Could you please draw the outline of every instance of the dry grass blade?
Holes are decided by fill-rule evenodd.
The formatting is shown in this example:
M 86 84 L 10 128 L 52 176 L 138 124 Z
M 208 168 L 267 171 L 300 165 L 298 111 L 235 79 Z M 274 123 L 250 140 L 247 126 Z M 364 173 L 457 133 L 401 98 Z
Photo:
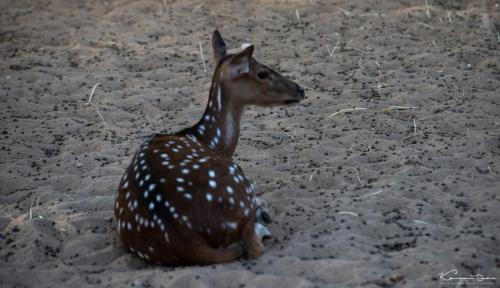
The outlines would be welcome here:
M 338 114 L 342 113 L 355 111 L 362 110 L 367 110 L 367 108 L 357 107 L 353 108 L 343 109 L 336 112 L 327 117 L 328 118 L 330 118 Z
M 108 134 L 108 136 L 112 137 L 112 135 L 108 125 L 106 122 L 99 109 L 99 106 L 96 106 L 96 111 L 98 115 L 102 121 L 103 122 Z
M 379 194 L 383 192 L 383 190 L 378 190 L 378 191 L 370 193 L 364 195 L 352 197 L 355 198 L 363 198 L 373 196 Z
M 426 225 L 430 224 L 430 223 L 420 220 L 414 220 L 415 223 L 420 224 L 428 224 Z
M 339 47 L 340 42 L 337 40 L 336 44 L 330 51 L 330 48 L 328 44 L 326 44 L 326 46 L 329 56 L 333 56 L 333 55 L 335 52 Z
M 430 9 L 428 4 L 428 0 L 425 0 L 426 14 L 427 17 L 430 18 L 431 18 Z
M 436 29 L 435 28 L 435 27 L 425 23 L 418 21 L 416 23 L 423 26 L 428 28 L 432 30 Z
M 100 84 L 100 82 L 99 82 L 95 84 L 92 89 L 90 95 L 89 93 L 89 98 L 87 104 L 88 105 L 90 105 L 92 99 L 96 89 Z
M 199 42 L 199 46 L 201 58 L 202 63 L 203 67 L 205 73 L 207 73 L 207 71 L 206 67 L 203 53 L 202 44 L 203 43 Z
M 413 134 L 405 137 L 401 139 L 401 144 L 403 144 L 404 140 L 417 136 L 417 129 L 416 120 L 414 117 L 413 121 L 413 125 L 414 129 Z
M 32 210 L 34 206 L 35 195 L 33 193 L 33 195 L 29 211 L 29 219 L 32 219 Z
M 338 212 L 338 214 L 343 215 L 350 215 L 355 217 L 359 217 L 359 215 L 357 213 L 349 211 L 342 211 Z
M 356 175 L 357 179 L 359 183 L 359 184 L 363 185 L 363 183 L 358 172 L 357 168 L 355 167 L 354 166 L 354 171 Z
M 414 129 L 414 136 L 418 135 L 417 134 L 417 131 L 416 120 L 414 117 L 413 121 Z

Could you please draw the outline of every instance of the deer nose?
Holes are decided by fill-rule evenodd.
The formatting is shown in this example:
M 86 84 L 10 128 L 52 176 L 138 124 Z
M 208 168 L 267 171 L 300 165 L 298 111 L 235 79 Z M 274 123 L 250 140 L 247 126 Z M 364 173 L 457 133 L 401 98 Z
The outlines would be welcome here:
M 301 86 L 297 85 L 297 92 L 300 93 L 298 94 L 302 96 L 303 99 L 305 95 L 305 92 L 303 88 Z

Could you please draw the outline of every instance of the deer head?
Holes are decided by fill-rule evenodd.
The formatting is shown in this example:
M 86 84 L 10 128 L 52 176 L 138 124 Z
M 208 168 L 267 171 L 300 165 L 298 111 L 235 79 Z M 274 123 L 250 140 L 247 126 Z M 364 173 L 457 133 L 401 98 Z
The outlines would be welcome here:
M 250 46 L 236 54 L 227 54 L 227 49 L 224 41 L 217 29 L 213 34 L 212 44 L 214 52 L 214 58 L 216 65 L 213 82 L 218 84 L 225 91 L 224 95 L 231 95 L 232 99 L 224 99 L 238 105 L 243 105 L 273 106 L 289 104 L 298 102 L 304 98 L 304 89 L 297 84 L 287 79 L 275 71 L 255 60 L 252 56 L 254 47 Z

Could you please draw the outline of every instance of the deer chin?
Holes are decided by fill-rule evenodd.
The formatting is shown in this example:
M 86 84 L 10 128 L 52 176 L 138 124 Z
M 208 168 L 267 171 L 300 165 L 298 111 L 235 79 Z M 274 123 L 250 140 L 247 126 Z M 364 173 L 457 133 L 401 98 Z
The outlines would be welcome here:
M 287 99 L 283 101 L 285 102 L 282 102 L 286 105 L 292 105 L 300 102 L 303 99 L 296 98 L 294 99 Z
M 287 99 L 285 100 L 281 100 L 280 102 L 266 103 L 257 103 L 253 105 L 255 105 L 261 107 L 270 107 L 287 106 L 293 105 L 301 101 L 303 99 Z

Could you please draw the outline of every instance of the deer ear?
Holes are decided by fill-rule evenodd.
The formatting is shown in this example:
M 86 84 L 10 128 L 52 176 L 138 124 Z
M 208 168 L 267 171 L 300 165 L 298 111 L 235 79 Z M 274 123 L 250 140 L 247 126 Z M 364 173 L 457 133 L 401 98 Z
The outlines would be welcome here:
M 249 72 L 250 70 L 250 66 L 253 52 L 254 48 L 252 44 L 236 55 L 234 57 L 231 61 L 231 75 L 233 79 L 241 75 Z
M 212 37 L 212 45 L 214 53 L 214 59 L 216 64 L 216 66 L 219 62 L 227 53 L 226 45 L 219 31 L 215 30 Z

